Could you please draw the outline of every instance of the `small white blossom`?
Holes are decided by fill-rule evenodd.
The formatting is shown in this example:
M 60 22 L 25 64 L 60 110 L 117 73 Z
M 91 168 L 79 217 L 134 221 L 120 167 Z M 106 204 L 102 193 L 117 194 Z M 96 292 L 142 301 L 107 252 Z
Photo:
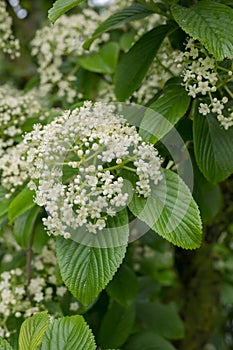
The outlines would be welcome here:
M 210 109 L 208 105 L 203 103 L 200 103 L 199 109 L 199 113 L 203 115 L 208 115 L 206 114 L 210 113 Z
M 77 311 L 79 308 L 79 303 L 78 302 L 74 302 L 70 304 L 70 311 Z

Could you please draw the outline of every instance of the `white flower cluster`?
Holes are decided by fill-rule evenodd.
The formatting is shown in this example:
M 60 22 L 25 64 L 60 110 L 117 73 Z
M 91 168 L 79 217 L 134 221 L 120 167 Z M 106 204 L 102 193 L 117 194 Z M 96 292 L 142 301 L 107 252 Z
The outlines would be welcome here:
M 38 64 L 38 71 L 40 75 L 40 86 L 41 94 L 45 96 L 49 92 L 55 90 L 60 98 L 64 98 L 71 104 L 77 96 L 76 86 L 75 85 L 77 78 L 76 74 L 79 67 L 77 61 L 77 57 L 85 53 L 83 47 L 84 41 L 91 37 L 91 36 L 97 27 L 105 18 L 105 11 L 103 14 L 99 14 L 92 9 L 83 9 L 82 13 L 70 16 L 63 15 L 58 19 L 54 25 L 48 25 L 37 31 L 35 37 L 32 42 L 32 55 L 35 56 Z M 97 39 L 91 47 L 92 51 L 97 49 L 99 43 L 108 39 L 108 35 L 106 34 L 99 39 Z
M 205 116 L 211 113 L 217 114 L 217 118 L 222 126 L 227 130 L 231 126 L 233 125 L 233 112 L 228 103 L 228 97 L 224 96 L 221 98 L 212 96 L 214 93 L 218 92 L 218 87 L 222 85 L 228 94 L 232 95 L 232 93 L 226 85 L 232 78 L 232 71 L 229 71 L 223 67 L 219 66 L 215 59 L 209 56 L 205 49 L 199 45 L 191 38 L 187 42 L 185 52 L 180 54 L 176 61 L 184 62 L 183 63 L 185 67 L 182 74 L 183 78 L 183 84 L 191 97 L 195 98 L 201 95 L 204 96 L 208 99 L 208 103 L 200 103 L 199 108 L 199 113 Z M 221 70 L 227 72 L 227 77 L 223 83 L 220 72 Z
M 22 186 L 28 179 L 28 175 L 27 164 L 25 159 L 25 155 L 28 149 L 27 145 L 23 143 L 19 143 L 18 145 L 10 147 L 4 152 L 0 159 L 1 181 L 2 186 L 9 190 L 9 194 L 6 194 L 6 198 L 10 198 L 10 196 L 14 193 L 18 186 Z
M 35 201 L 39 206 L 44 206 L 48 213 L 48 218 L 43 221 L 49 233 L 56 235 L 62 235 L 67 238 L 71 236 L 70 232 L 85 225 L 89 232 L 95 233 L 105 227 L 108 215 L 115 216 L 118 211 L 127 204 L 128 194 L 124 190 L 124 180 L 122 176 L 122 171 L 134 172 L 137 177 L 136 192 L 145 197 L 149 196 L 151 190 L 150 182 L 157 184 L 161 178 L 160 161 L 157 150 L 151 145 L 143 142 L 134 126 L 129 126 L 126 120 L 115 111 L 116 107 L 110 104 L 98 103 L 93 104 L 87 101 L 84 106 L 67 113 L 51 122 L 43 128 L 39 125 L 35 125 L 34 131 L 26 135 L 24 141 L 29 147 L 27 158 L 29 173 L 32 180 L 29 184 L 30 188 L 36 191 Z
M 67 293 L 67 288 L 58 281 L 55 271 L 56 267 L 55 246 L 54 240 L 49 240 L 48 244 L 43 248 L 40 254 L 33 253 L 32 266 L 32 274 L 29 286 L 27 286 L 27 279 L 26 274 L 23 268 L 17 268 L 6 271 L 0 274 L 0 336 L 5 337 L 9 337 L 12 332 L 8 329 L 7 320 L 12 317 L 19 318 L 26 318 L 37 312 L 45 309 L 46 307 L 44 303 L 50 301 L 56 302 Z M 16 253 L 19 254 L 22 249 L 18 246 L 15 247 L 15 242 L 13 237 L 8 230 L 1 240 L 1 243 L 7 252 L 3 257 L 1 264 L 12 261 Z M 69 307 L 72 308 L 72 302 Z
M 12 33 L 12 19 L 10 15 L 8 13 L 6 7 L 6 3 L 4 0 L 0 0 L 0 49 L 2 52 L 10 55 L 11 59 L 13 59 L 20 56 L 19 49 L 20 49 L 19 40 L 14 37 Z
M 7 197 L 14 193 L 17 187 L 23 185 L 28 178 L 28 173 L 24 157 L 28 147 L 23 143 L 20 142 L 24 133 L 24 128 L 26 125 L 26 130 L 31 130 L 34 120 L 38 120 L 43 121 L 58 114 L 58 110 L 52 109 L 48 111 L 44 109 L 44 108 L 36 98 L 36 93 L 32 91 L 22 94 L 16 89 L 8 85 L 0 86 L 0 159 L 1 181 L 2 185 L 10 191 Z
M 5 149 L 12 146 L 15 142 L 15 138 L 19 137 L 23 133 L 21 127 L 28 119 L 36 116 L 40 117 L 40 120 L 46 117 L 46 114 L 44 115 L 40 104 L 37 100 L 34 91 L 23 94 L 16 89 L 7 85 L 2 85 L 0 88 L 0 155 L 2 155 Z
M 103 8 L 98 12 L 91 8 L 83 8 L 81 13 L 69 16 L 64 15 L 59 18 L 54 25 L 48 25 L 37 31 L 35 37 L 32 41 L 32 56 L 35 56 L 38 66 L 38 72 L 40 76 L 40 92 L 42 96 L 46 96 L 49 92 L 55 92 L 60 99 L 64 99 L 69 103 L 73 103 L 75 100 L 83 98 L 82 93 L 77 91 L 77 72 L 80 67 L 78 63 L 78 57 L 89 52 L 98 51 L 100 45 L 109 39 L 109 34 L 105 33 L 95 40 L 88 51 L 84 50 L 83 45 L 86 40 L 91 38 L 96 28 L 107 18 L 114 13 L 122 9 L 132 5 L 132 1 L 126 0 L 122 1 L 116 0 L 107 8 Z M 140 21 L 134 21 L 120 28 L 126 32 L 130 26 L 131 32 L 135 32 L 135 40 L 161 22 L 161 17 L 156 14 L 153 14 Z M 148 85 L 153 92 L 158 79 L 158 69 L 149 75 L 145 89 L 138 94 L 142 99 L 141 95 L 145 96 Z M 97 100 L 112 101 L 116 99 L 113 93 L 113 89 L 109 90 L 104 88 L 103 92 L 99 86 Z M 168 64 L 171 65 L 172 57 Z M 168 54 L 165 59 L 168 61 Z M 163 55 L 166 53 L 164 49 Z

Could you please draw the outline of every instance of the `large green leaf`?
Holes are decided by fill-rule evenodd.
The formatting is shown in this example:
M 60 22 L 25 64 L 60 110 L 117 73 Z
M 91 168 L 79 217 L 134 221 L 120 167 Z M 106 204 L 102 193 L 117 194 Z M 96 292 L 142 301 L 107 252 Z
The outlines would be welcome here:
M 46 312 L 40 312 L 29 318 L 25 321 L 24 322 L 21 327 L 19 337 L 19 350 L 36 350 L 39 345 L 41 344 L 42 340 L 43 337 L 49 324 L 49 317 Z
M 18 244 L 23 248 L 27 248 L 29 244 L 30 236 L 32 232 L 34 229 L 36 219 L 41 209 L 41 208 L 35 205 L 33 208 L 16 218 L 15 222 L 14 223 L 14 236 Z
M 151 104 L 147 110 L 143 119 L 140 126 L 140 134 L 145 141 L 149 141 L 155 143 L 159 140 L 170 131 L 177 122 L 183 117 L 187 110 L 189 106 L 190 102 L 190 98 L 184 88 L 181 86 L 179 81 L 172 79 L 169 84 L 165 87 L 163 94 L 155 101 Z
M 93 41 L 98 37 L 104 33 L 122 25 L 129 22 L 143 18 L 153 13 L 153 12 L 146 7 L 140 4 L 135 3 L 131 6 L 120 11 L 114 14 L 108 18 L 102 23 L 100 25 L 95 31 L 90 39 L 85 42 L 83 48 L 88 49 Z
M 13 199 L 8 208 L 8 215 L 10 222 L 12 222 L 19 216 L 34 206 L 36 204 L 33 202 L 33 198 L 34 194 L 27 186 Z
M 119 52 L 120 49 L 118 44 L 113 42 L 111 42 L 106 44 L 96 53 L 91 53 L 91 54 L 79 57 L 78 60 L 79 63 L 83 68 L 93 72 L 101 73 L 106 74 L 110 74 L 114 73 L 117 63 Z
M 205 0 L 197 2 L 193 7 L 186 8 L 179 5 L 174 5 L 171 10 L 175 20 L 185 32 L 195 39 L 198 39 L 217 60 L 222 60 L 225 58 L 233 58 L 233 10 L 232 8 L 217 2 Z
M 102 321 L 100 328 L 99 335 L 99 341 L 101 345 L 105 348 L 110 347 L 119 347 L 123 345 L 131 333 L 134 324 L 135 316 L 135 305 L 132 304 L 129 308 L 125 308 L 118 304 L 113 302 L 110 306 Z
M 9 343 L 7 341 L 0 337 L 0 350 L 13 350 Z
M 143 35 L 123 57 L 119 63 L 116 70 L 115 79 L 115 92 L 117 97 L 119 101 L 123 101 L 127 99 L 136 89 L 140 87 L 141 83 L 151 64 L 164 38 L 168 32 L 171 27 L 167 25 L 162 25 L 155 28 Z
M 184 334 L 184 325 L 176 309 L 173 304 L 164 305 L 160 303 L 156 302 L 145 302 L 147 303 L 142 302 L 137 304 L 137 321 L 141 328 L 146 330 L 150 330 L 165 338 L 170 339 L 179 339 L 183 338 Z
M 118 268 L 122 262 L 126 251 L 128 236 L 128 216 L 126 210 L 124 210 L 116 216 L 108 220 L 108 227 L 104 231 L 105 237 L 101 236 L 103 232 L 99 232 L 95 235 L 84 231 L 84 236 L 89 238 L 83 244 L 72 240 L 67 240 L 61 237 L 58 237 L 57 242 L 57 257 L 62 277 L 64 282 L 73 295 L 85 305 L 90 304 L 100 292 L 109 282 L 113 277 Z M 79 229 L 77 233 L 79 235 Z
M 69 10 L 76 6 L 84 0 L 57 0 L 53 5 L 53 7 L 49 10 L 48 15 L 49 20 L 53 22 L 55 22 L 61 15 L 65 13 Z
M 151 331 L 147 331 L 147 332 L 138 333 L 133 335 L 128 342 L 124 350 L 175 350 L 175 349 L 171 343 L 170 343 L 160 336 Z
M 133 270 L 129 268 L 126 264 L 123 264 L 117 272 L 113 279 L 107 287 L 107 291 L 110 296 L 120 304 L 125 307 L 129 306 L 133 303 L 135 299 L 137 294 L 138 288 L 137 278 Z
M 89 350 L 96 350 L 96 346 L 93 334 L 84 320 L 82 316 L 76 315 L 78 316 L 64 317 L 56 320 L 50 324 L 47 330 L 43 339 L 41 350 Z
M 163 169 L 163 178 L 156 186 L 152 184 L 152 193 L 147 199 L 134 195 L 129 207 L 133 214 L 139 218 L 160 235 L 169 241 L 176 245 L 186 249 L 192 249 L 197 248 L 201 245 L 202 239 L 202 227 L 199 210 L 193 198 L 189 189 L 182 179 L 175 173 L 169 170 Z
M 194 120 L 193 128 L 194 134 L 194 149 L 197 163 L 201 171 L 204 175 L 210 182 L 215 183 L 220 182 L 224 180 L 233 173 L 233 163 L 232 148 L 233 132 L 233 128 L 226 130 L 222 128 L 217 120 L 215 115 L 202 116 L 196 109 Z

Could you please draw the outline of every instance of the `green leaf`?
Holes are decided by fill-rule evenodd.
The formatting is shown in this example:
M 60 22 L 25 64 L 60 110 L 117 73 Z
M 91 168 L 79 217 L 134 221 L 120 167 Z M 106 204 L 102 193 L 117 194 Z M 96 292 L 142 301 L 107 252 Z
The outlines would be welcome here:
M 40 254 L 43 248 L 47 243 L 49 239 L 49 237 L 46 231 L 42 221 L 41 222 L 42 217 L 40 214 L 37 218 L 37 221 L 34 230 L 33 247 L 33 251 L 39 254 Z
M 173 304 L 164 305 L 158 302 L 152 303 L 154 302 L 149 302 L 145 303 L 143 302 L 137 304 L 137 321 L 143 329 L 152 331 L 159 335 L 168 339 L 180 339 L 184 337 L 184 325 L 176 309 Z
M 127 308 L 125 308 L 118 304 L 113 302 L 110 306 L 102 321 L 100 328 L 99 335 L 99 341 L 102 346 L 106 348 L 109 347 L 119 347 L 125 343 L 131 332 L 134 324 L 135 316 L 135 306 L 133 305 Z
M 0 337 L 0 350 L 13 350 L 9 343 L 7 341 Z
M 53 5 L 53 6 L 48 12 L 48 17 L 51 22 L 55 22 L 61 15 L 65 13 L 69 10 L 76 6 L 84 0 L 57 0 Z
M 102 23 L 100 25 L 95 31 L 90 39 L 89 39 L 83 44 L 84 49 L 89 49 L 90 46 L 94 40 L 104 33 L 111 30 L 116 28 L 124 24 L 128 23 L 132 21 L 141 19 L 153 13 L 153 12 L 146 7 L 140 4 L 135 3 L 131 6 L 113 14 L 113 15 L 108 18 Z
M 189 106 L 190 102 L 190 98 L 184 88 L 181 86 L 179 81 L 172 79 L 170 83 L 166 86 L 163 93 L 156 101 L 152 103 L 146 111 L 145 115 L 141 123 L 140 128 L 140 134 L 144 140 L 152 143 L 156 143 L 159 140 L 170 131 L 177 122 L 183 117 L 187 110 Z
M 175 20 L 185 32 L 195 39 L 198 39 L 217 60 L 222 60 L 225 58 L 233 58 L 233 9 L 220 3 L 212 1 L 203 0 L 198 2 L 193 6 L 189 8 L 186 8 L 179 5 L 174 5 L 171 10 Z
M 220 210 L 222 206 L 222 198 L 220 186 L 217 184 L 210 183 L 202 174 L 198 168 L 193 158 L 194 181 L 194 188 L 193 192 L 194 198 L 199 206 L 202 219 L 205 223 L 213 219 L 217 215 Z
M 125 348 L 125 350 L 175 350 L 171 343 L 170 343 L 158 335 L 153 332 L 147 331 L 148 332 L 137 333 L 139 334 L 134 334 L 130 339 Z
M 40 312 L 29 318 L 25 321 L 23 323 L 20 330 L 19 339 L 19 350 L 36 350 L 39 345 L 41 344 L 42 340 L 43 337 L 49 324 L 49 317 L 46 312 Z
M 229 177 L 233 172 L 232 142 L 233 138 L 233 128 L 226 130 L 221 127 L 218 121 L 215 116 L 210 114 L 206 116 L 200 115 L 197 109 L 194 116 L 193 133 L 194 131 L 194 149 L 197 163 L 201 171 L 208 180 L 213 183 L 217 183 L 222 181 Z
M 23 248 L 27 248 L 29 244 L 30 236 L 34 227 L 36 219 L 41 209 L 40 207 L 36 206 L 33 207 L 33 208 L 21 215 L 16 218 L 14 224 L 14 236 L 18 244 Z
M 117 272 L 113 279 L 107 287 L 107 291 L 108 293 L 111 297 L 113 299 L 123 306 L 126 307 L 130 306 L 134 301 L 136 297 L 138 288 L 137 278 L 135 274 L 132 269 L 131 269 L 125 264 L 123 264 Z
M 63 317 L 51 323 L 48 328 L 43 339 L 41 350 L 72 350 L 76 349 L 81 350 L 96 350 L 96 346 L 93 334 L 84 320 L 82 316 L 77 315 L 75 316 L 68 317 Z
M 98 53 L 94 53 L 87 55 L 79 57 L 78 60 L 79 63 L 83 68 L 93 72 L 106 74 L 110 74 L 114 73 L 117 64 L 119 52 L 120 49 L 118 44 L 114 42 L 111 42 L 106 44 L 102 47 Z
M 193 198 L 189 189 L 182 179 L 175 173 L 168 170 L 162 169 L 163 178 L 156 186 L 151 184 L 152 190 L 151 195 L 146 199 L 135 194 L 129 206 L 130 209 L 134 215 L 144 222 L 157 233 L 172 243 L 186 249 L 192 249 L 197 248 L 201 245 L 202 239 L 202 227 L 199 210 Z
M 116 216 L 108 219 L 108 227 L 95 235 L 84 231 L 82 234 L 81 229 L 77 231 L 78 236 L 83 234 L 84 243 L 78 243 L 70 239 L 67 240 L 61 237 L 57 238 L 57 257 L 63 281 L 74 296 L 85 305 L 90 304 L 113 277 L 118 268 L 122 262 L 126 251 L 128 236 L 128 217 L 126 209 Z M 79 236 L 79 242 L 83 241 Z
M 9 204 L 12 200 L 12 198 L 7 199 L 7 198 L 4 196 L 10 192 L 7 190 L 2 186 L 0 186 L 0 217 L 2 217 L 7 214 Z
M 27 186 L 13 199 L 8 208 L 8 216 L 11 223 L 19 216 L 34 206 L 35 204 L 33 201 L 34 192 L 32 192 Z
M 162 25 L 155 28 L 143 35 L 123 57 L 119 63 L 116 70 L 115 79 L 115 92 L 117 97 L 119 101 L 123 101 L 127 99 L 136 89 L 140 87 L 141 83 L 151 64 L 164 38 L 168 32 L 171 27 L 166 25 Z

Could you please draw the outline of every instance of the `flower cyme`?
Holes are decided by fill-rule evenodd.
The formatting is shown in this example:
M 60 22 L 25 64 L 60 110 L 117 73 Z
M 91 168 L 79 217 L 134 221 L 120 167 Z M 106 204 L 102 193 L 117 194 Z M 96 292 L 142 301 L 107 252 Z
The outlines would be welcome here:
M 36 127 L 33 132 L 26 135 L 24 141 L 28 148 L 27 159 L 33 164 L 29 168 L 31 180 L 30 186 L 36 190 L 35 202 L 39 205 L 44 205 L 48 213 L 48 217 L 43 220 L 49 234 L 61 235 L 69 239 L 72 231 L 85 225 L 88 232 L 96 233 L 104 228 L 109 215 L 114 217 L 121 208 L 126 206 L 130 196 L 124 188 L 124 174 L 127 172 L 136 175 L 137 181 L 134 189 L 138 195 L 148 197 L 151 191 L 150 182 L 157 184 L 162 177 L 160 169 L 161 165 L 157 150 L 151 145 L 143 142 L 135 127 L 128 124 L 126 119 L 117 113 L 116 108 L 113 104 L 93 103 L 86 101 L 82 107 L 78 108 L 59 117 L 43 128 Z

